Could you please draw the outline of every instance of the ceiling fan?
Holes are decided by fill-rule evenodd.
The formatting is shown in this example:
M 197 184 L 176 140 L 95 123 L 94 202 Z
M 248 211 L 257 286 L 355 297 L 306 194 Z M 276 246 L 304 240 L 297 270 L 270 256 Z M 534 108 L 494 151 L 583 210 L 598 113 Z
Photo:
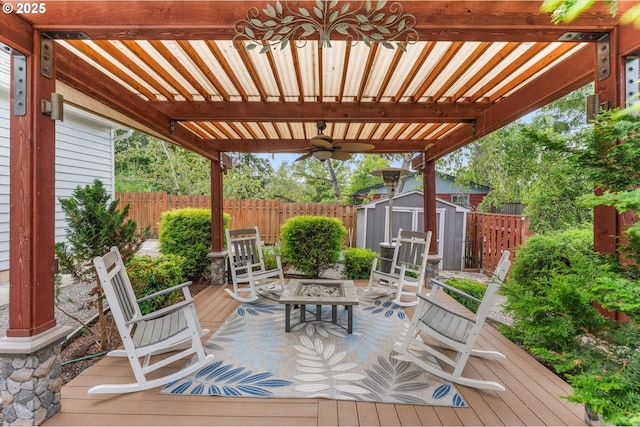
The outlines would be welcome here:
M 296 159 L 295 161 L 301 161 L 313 156 L 316 160 L 324 161 L 328 159 L 343 160 L 349 160 L 351 157 L 351 153 L 367 151 L 376 147 L 374 145 L 366 143 L 335 143 L 332 137 L 322 133 L 326 128 L 326 121 L 318 121 L 316 125 L 319 134 L 310 139 L 310 145 L 309 152 Z

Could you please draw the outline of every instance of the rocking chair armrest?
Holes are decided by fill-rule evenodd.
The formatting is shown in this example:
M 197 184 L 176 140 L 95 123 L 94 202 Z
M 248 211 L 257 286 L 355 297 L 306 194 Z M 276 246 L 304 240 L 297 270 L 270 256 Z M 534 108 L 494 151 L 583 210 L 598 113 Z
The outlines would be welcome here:
M 417 293 L 416 295 L 427 303 L 437 307 L 444 310 L 454 316 L 464 319 L 469 322 L 473 323 L 477 322 L 476 318 L 472 317 L 460 312 L 455 311 L 448 307 L 444 304 L 442 304 L 438 301 L 434 300 L 429 294 Z
M 172 292 L 178 290 L 183 289 L 184 294 L 184 288 L 190 286 L 192 283 L 192 281 L 188 281 L 181 284 L 173 286 L 172 287 L 160 290 L 146 296 L 137 299 L 138 303 L 156 298 L 156 297 L 164 295 Z M 187 298 L 187 294 L 190 299 L 190 294 L 187 288 L 186 290 L 187 293 L 184 298 Z
M 193 304 L 193 300 L 184 300 L 167 307 L 163 308 L 126 322 L 127 326 L 138 323 L 152 320 L 163 317 L 167 315 L 181 310 L 188 306 Z
M 435 279 L 431 279 L 430 282 L 436 286 L 440 287 L 454 293 L 463 297 L 474 301 L 478 303 L 482 303 L 482 300 L 475 297 L 461 290 L 446 284 L 439 280 Z

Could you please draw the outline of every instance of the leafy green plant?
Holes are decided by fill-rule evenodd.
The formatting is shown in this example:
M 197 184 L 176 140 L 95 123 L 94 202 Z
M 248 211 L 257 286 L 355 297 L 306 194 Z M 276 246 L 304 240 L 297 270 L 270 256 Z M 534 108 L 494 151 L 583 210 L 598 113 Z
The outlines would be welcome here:
M 533 353 L 541 357 L 567 378 L 573 388 L 573 394 L 567 397 L 570 401 L 582 403 L 590 410 L 601 415 L 606 422 L 613 422 L 619 425 L 633 425 L 640 417 L 640 347 L 640 329 L 637 322 L 640 311 L 640 285 L 608 258 L 592 251 L 591 231 L 583 228 L 532 237 L 516 252 L 515 261 L 508 280 L 500 292 L 507 295 L 506 309 L 513 314 L 514 323 L 512 328 L 501 327 L 510 338 L 523 343 Z M 593 305 L 594 300 L 608 310 L 620 311 L 630 317 L 628 322 L 615 322 L 601 314 Z
M 164 254 L 173 254 L 182 256 L 184 260 L 183 271 L 188 280 L 197 281 L 209 274 L 211 263 L 207 256 L 211 251 L 212 232 L 211 223 L 211 209 L 184 208 L 165 212 L 162 216 L 159 235 L 160 251 Z M 229 214 L 223 214 L 223 227 L 228 228 Z
M 289 219 L 281 228 L 281 237 L 283 261 L 309 277 L 316 278 L 323 272 L 336 266 L 340 258 L 344 240 L 347 231 L 339 219 L 319 216 L 300 216 Z
M 570 364 L 580 345 L 575 338 L 584 333 L 591 333 L 603 327 L 605 320 L 592 305 L 594 296 L 591 290 L 592 283 L 606 271 L 606 264 L 601 256 L 593 251 L 593 242 L 592 231 L 585 227 L 530 237 L 518 250 L 507 281 L 498 292 L 507 296 L 505 309 L 513 314 L 514 320 L 513 327 L 522 341 L 533 353 L 558 362 Z
M 272 246 L 263 246 L 262 250 L 263 256 L 263 260 L 265 264 L 265 268 L 269 270 L 277 268 L 277 264 L 276 257 L 281 254 L 281 250 L 279 245 Z
M 344 268 L 342 272 L 344 277 L 351 280 L 364 279 L 368 279 L 370 274 L 373 261 L 373 259 L 380 256 L 378 253 L 370 249 L 354 248 L 348 248 L 343 252 L 344 260 Z
M 70 198 L 60 199 L 60 203 L 67 220 L 67 241 L 56 243 L 55 250 L 61 272 L 70 274 L 77 282 L 96 283 L 89 293 L 96 299 L 91 303 L 97 307 L 101 335 L 95 342 L 103 349 L 109 347 L 106 321 L 103 304 L 103 292 L 100 283 L 96 281 L 96 276 L 92 261 L 97 256 L 103 256 L 113 245 L 118 247 L 124 260 L 129 259 L 149 236 L 149 228 L 138 234 L 136 222 L 128 219 L 128 205 L 118 210 L 118 200 L 113 200 L 101 181 L 95 179 L 93 184 L 76 188 Z
M 140 298 L 161 290 L 186 282 L 182 268 L 185 259 L 181 256 L 172 254 L 168 254 L 155 257 L 135 255 L 129 261 L 127 265 L 127 272 L 137 298 Z M 141 302 L 140 307 L 142 314 L 146 314 L 156 310 L 173 304 L 181 300 L 183 296 L 182 291 L 175 291 L 150 300 Z
M 455 277 L 444 280 L 445 283 L 468 294 L 478 299 L 482 299 L 486 290 L 487 286 L 484 284 L 471 279 Z M 453 292 L 451 292 L 445 289 L 444 291 L 450 295 L 468 309 L 475 313 L 479 306 L 478 302 L 463 297 Z

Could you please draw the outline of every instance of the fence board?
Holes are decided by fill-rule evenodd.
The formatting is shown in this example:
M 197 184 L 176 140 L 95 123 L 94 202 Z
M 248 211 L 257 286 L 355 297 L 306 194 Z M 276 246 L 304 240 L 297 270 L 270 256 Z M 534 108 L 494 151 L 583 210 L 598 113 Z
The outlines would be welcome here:
M 348 231 L 355 234 L 356 216 L 356 208 L 335 203 L 282 203 L 277 200 L 243 200 L 234 199 L 223 201 L 223 212 L 230 214 L 230 228 L 249 228 L 258 226 L 263 240 L 266 244 L 274 244 L 280 242 L 280 226 L 289 219 L 295 216 L 308 215 L 333 217 L 340 220 Z M 183 196 L 169 195 L 163 192 L 147 192 L 143 193 L 129 192 L 116 192 L 116 199 L 120 201 L 121 208 L 129 204 L 129 218 L 136 221 L 139 231 L 150 225 L 151 238 L 158 238 L 160 218 L 165 211 L 186 208 L 211 208 L 211 197 L 206 195 L 196 196 Z M 349 233 L 345 239 L 346 244 L 350 244 Z
M 503 250 L 510 250 L 512 259 L 517 247 L 525 242 L 529 234 L 529 218 L 517 215 L 490 214 L 486 213 L 468 213 L 467 218 L 467 223 L 465 253 L 465 268 L 479 268 L 487 274 L 491 274 L 495 268 Z

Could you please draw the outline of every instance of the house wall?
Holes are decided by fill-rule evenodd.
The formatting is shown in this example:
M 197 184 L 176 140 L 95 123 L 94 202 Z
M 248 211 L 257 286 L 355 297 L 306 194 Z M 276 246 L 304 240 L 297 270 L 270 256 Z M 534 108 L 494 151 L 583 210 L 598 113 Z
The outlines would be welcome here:
M 443 176 L 437 173 L 436 180 L 436 197 L 448 202 L 453 202 L 452 196 L 457 195 L 467 195 L 469 200 L 469 208 L 473 210 L 480 204 L 490 189 L 486 187 L 474 184 L 469 188 L 462 187 L 454 183 L 455 178 L 451 176 Z M 422 181 L 417 179 L 416 176 L 411 176 L 406 179 L 402 194 L 417 190 L 422 192 Z M 373 191 L 373 200 L 380 200 L 387 197 L 387 190 L 382 184 L 364 192 L 366 194 Z
M 0 272 L 8 269 L 9 251 L 9 143 L 9 109 L 10 105 L 9 100 L 9 74 L 10 70 L 9 63 L 9 55 L 4 52 L 0 52 Z M 0 277 L 0 284 L 9 279 Z
M 474 193 L 468 194 L 467 192 L 469 200 L 469 204 L 468 208 L 475 211 L 478 206 L 483 200 L 486 194 L 482 193 Z M 449 202 L 456 203 L 452 200 L 454 195 L 465 194 L 463 193 L 437 193 L 437 197 Z
M 96 117 L 88 116 L 84 112 L 65 106 L 65 117 L 63 122 L 58 122 L 56 126 L 56 188 L 55 192 L 56 200 L 56 221 L 55 236 L 56 242 L 63 241 L 65 237 L 66 220 L 58 199 L 70 197 L 77 187 L 92 184 L 95 179 L 99 179 L 110 194 L 114 194 L 115 186 L 112 127 Z
M 56 178 L 55 242 L 63 241 L 65 237 L 66 220 L 58 199 L 69 197 L 76 187 L 90 184 L 96 179 L 100 179 L 112 195 L 115 189 L 113 137 L 112 130 L 116 125 L 101 118 L 65 104 L 64 109 L 64 120 L 56 123 Z M 9 234 L 10 230 L 9 217 L 10 171 L 9 166 L 10 144 L 9 133 L 10 98 L 9 94 L 10 76 L 10 56 L 4 52 L 0 52 L 0 272 L 5 272 L 0 278 L 0 284 L 9 281 L 6 272 L 9 268 Z

